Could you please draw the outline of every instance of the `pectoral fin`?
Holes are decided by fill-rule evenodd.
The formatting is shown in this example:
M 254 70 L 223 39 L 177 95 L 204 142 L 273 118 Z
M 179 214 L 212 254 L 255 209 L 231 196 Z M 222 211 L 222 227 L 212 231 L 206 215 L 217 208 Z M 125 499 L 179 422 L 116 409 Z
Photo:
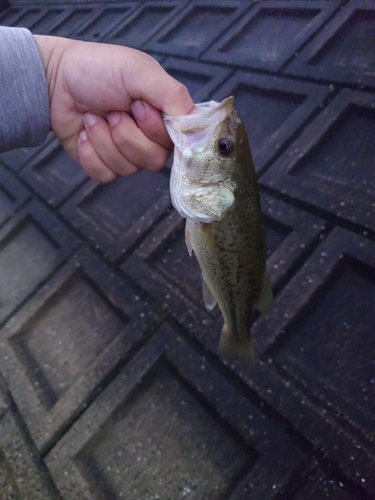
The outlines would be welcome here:
M 266 313 L 272 307 L 273 303 L 273 295 L 271 285 L 267 276 L 264 272 L 262 287 L 260 295 L 255 306 L 259 311 L 262 314 Z
M 217 301 L 207 284 L 203 276 L 202 277 L 202 289 L 204 302 L 207 310 L 212 310 L 215 306 L 217 302 Z
M 191 257 L 193 248 L 192 247 L 192 243 L 190 227 L 189 221 L 187 218 L 185 226 L 185 241 L 189 255 L 190 255 Z

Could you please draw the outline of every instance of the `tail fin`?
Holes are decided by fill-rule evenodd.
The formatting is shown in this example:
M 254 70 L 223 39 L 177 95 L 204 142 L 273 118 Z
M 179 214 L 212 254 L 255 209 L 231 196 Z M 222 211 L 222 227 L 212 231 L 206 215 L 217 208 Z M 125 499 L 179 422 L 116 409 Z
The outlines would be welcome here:
M 255 363 L 255 358 L 254 341 L 249 336 L 248 331 L 246 334 L 246 340 L 238 340 L 231 335 L 227 326 L 225 323 L 220 337 L 219 350 L 219 354 L 223 356 L 232 358 L 237 357 L 250 362 L 251 363 Z

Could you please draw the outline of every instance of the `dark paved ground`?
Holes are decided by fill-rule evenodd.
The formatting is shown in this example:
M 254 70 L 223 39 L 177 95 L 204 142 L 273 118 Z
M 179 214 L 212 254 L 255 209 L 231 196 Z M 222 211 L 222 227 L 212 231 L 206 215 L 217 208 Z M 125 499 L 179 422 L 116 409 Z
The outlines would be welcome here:
M 253 326 L 259 360 L 253 368 L 242 362 L 223 362 L 216 354 L 221 323 L 219 312 L 208 313 L 202 305 L 199 268 L 185 250 L 182 220 L 171 208 L 168 190 L 168 168 L 158 174 L 145 172 L 103 187 L 88 179 L 51 135 L 41 148 L 3 153 L 0 162 L 0 499 L 10 499 L 159 499 L 354 500 L 375 499 L 375 311 L 375 232 L 374 203 L 375 119 L 375 1 L 333 0 L 199 1 L 129 2 L 110 4 L 16 4 L 0 12 L 0 24 L 27 27 L 36 32 L 130 45 L 152 53 L 171 74 L 186 83 L 196 101 L 235 95 L 239 113 L 247 126 L 260 181 L 269 250 L 268 267 L 276 295 L 275 308 Z

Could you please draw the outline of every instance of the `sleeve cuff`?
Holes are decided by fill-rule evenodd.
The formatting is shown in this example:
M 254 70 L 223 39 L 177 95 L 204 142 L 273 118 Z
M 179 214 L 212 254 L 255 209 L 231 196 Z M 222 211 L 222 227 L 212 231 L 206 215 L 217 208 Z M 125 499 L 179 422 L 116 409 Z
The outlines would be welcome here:
M 47 136 L 49 129 L 49 102 L 47 82 L 45 73 L 40 54 L 35 40 L 29 30 L 22 28 L 16 28 L 0 27 L 0 152 L 16 148 L 40 145 Z

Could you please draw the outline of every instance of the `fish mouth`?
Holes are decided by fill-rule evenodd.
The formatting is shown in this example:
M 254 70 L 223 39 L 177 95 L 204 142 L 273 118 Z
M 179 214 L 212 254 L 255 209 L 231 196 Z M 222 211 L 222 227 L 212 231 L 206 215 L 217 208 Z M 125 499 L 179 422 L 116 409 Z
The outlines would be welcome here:
M 221 110 L 223 108 L 227 107 L 233 110 L 235 100 L 234 96 L 229 96 L 221 102 L 217 103 L 216 101 L 209 101 L 201 103 L 196 104 L 192 112 L 188 116 L 200 114 L 204 114 L 208 117 L 214 113 Z
M 214 100 L 196 104 L 194 110 L 188 115 L 179 116 L 179 117 L 163 114 L 164 122 L 168 130 L 172 129 L 176 132 L 183 134 L 192 134 L 200 132 L 213 125 L 216 125 L 224 120 L 227 116 L 232 115 L 236 117 L 236 121 L 240 122 L 234 109 L 235 96 L 230 96 L 219 103 Z
M 183 156 L 191 154 L 192 151 L 198 152 L 202 150 L 207 146 L 207 142 L 213 137 L 219 124 L 229 119 L 232 124 L 233 130 L 236 130 L 237 126 L 241 121 L 233 107 L 235 99 L 232 95 L 219 103 L 215 101 L 210 101 L 197 104 L 192 113 L 188 115 L 179 116 L 163 115 L 165 125 L 169 135 L 175 146 L 175 154 L 177 149 Z

